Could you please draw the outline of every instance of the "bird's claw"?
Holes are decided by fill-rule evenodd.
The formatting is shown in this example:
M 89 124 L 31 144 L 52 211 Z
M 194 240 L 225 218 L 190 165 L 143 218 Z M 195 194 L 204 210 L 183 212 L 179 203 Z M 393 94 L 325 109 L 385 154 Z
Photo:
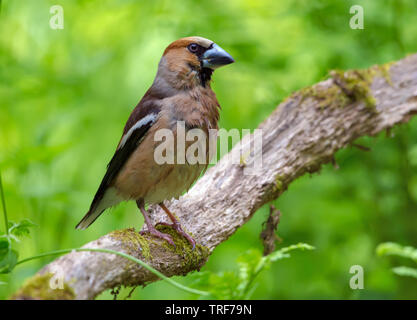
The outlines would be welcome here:
M 149 234 L 166 241 L 170 244 L 175 248 L 176 248 L 176 246 L 171 236 L 167 234 L 161 232 L 155 229 L 151 229 L 151 230 L 142 231 L 138 232 L 141 234 L 139 235 Z
M 171 227 L 178 233 L 187 239 L 187 240 L 192 246 L 192 250 L 194 250 L 196 245 L 196 243 L 194 239 L 184 231 L 179 223 L 172 223 L 172 224 L 164 222 L 158 222 L 155 226 L 162 225 L 170 227 Z

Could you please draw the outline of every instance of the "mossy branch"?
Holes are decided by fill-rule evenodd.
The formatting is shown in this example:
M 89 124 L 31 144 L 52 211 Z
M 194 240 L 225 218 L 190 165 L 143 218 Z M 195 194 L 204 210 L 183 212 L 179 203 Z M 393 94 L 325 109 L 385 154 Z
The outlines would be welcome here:
M 332 161 L 337 151 L 353 143 L 358 137 L 376 134 L 408 120 L 417 113 L 417 53 L 395 63 L 372 67 L 364 70 L 340 71 L 331 72 L 329 79 L 295 93 L 281 103 L 268 119 L 259 126 L 263 136 L 262 165 L 254 167 L 251 175 L 244 175 L 244 169 L 253 165 L 250 148 L 253 135 L 247 135 L 229 153 L 230 157 L 225 157 L 205 174 L 185 196 L 166 205 L 178 216 L 188 232 L 192 233 L 199 244 L 195 251 L 191 250 L 189 244 L 172 230 L 167 229 L 175 238 L 176 248 L 130 229 L 113 232 L 83 247 L 114 250 L 124 252 L 144 261 L 167 276 L 184 275 L 203 266 L 214 248 L 229 237 L 250 218 L 261 206 L 278 197 L 287 189 L 290 183 L 305 173 L 318 171 L 322 165 Z M 35 277 L 49 274 L 58 268 L 65 274 L 65 282 L 73 293 L 59 298 L 92 299 L 105 290 L 123 285 L 128 286 L 145 285 L 158 279 L 154 274 L 130 261 L 118 256 L 101 254 L 94 252 L 72 252 L 45 266 Z M 166 219 L 165 214 L 154 206 L 151 211 L 154 222 Z M 15 294 L 14 298 L 37 298 L 35 289 L 32 293 L 27 286 L 23 285 L 24 297 Z M 231 159 L 238 159 L 245 155 L 244 165 L 233 164 Z
M 55 300 L 70 300 L 75 298 L 75 295 L 70 285 L 65 282 L 64 281 L 61 289 L 60 287 L 57 295 L 56 288 L 51 288 L 50 284 L 54 277 L 54 273 L 47 273 L 42 275 L 39 275 L 29 279 L 21 289 L 14 295 L 20 299 L 27 297 L 32 298 Z M 190 293 L 201 295 L 208 295 L 209 293 L 184 286 L 174 281 L 148 265 L 142 261 L 134 257 L 123 252 L 118 252 L 113 250 L 96 248 L 75 248 L 73 249 L 64 249 L 42 254 L 21 260 L 16 264 L 21 264 L 33 260 L 48 256 L 59 255 L 71 252 L 97 252 L 117 255 L 129 260 L 137 264 L 156 275 L 158 277 L 166 281 L 175 287 Z

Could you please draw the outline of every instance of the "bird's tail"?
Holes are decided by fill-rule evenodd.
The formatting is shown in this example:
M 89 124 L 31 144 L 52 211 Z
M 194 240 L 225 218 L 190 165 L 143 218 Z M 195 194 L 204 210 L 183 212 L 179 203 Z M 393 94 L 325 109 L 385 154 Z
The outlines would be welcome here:
M 106 209 L 116 205 L 124 200 L 121 197 L 117 195 L 115 188 L 110 188 L 106 190 L 106 191 L 103 197 L 100 199 L 95 198 L 92 203 L 90 209 L 78 224 L 77 223 L 76 229 L 85 229 L 91 225 Z
M 90 209 L 87 213 L 82 219 L 76 226 L 76 229 L 80 229 L 83 230 L 87 228 L 101 215 L 104 210 L 100 211 L 96 210 L 98 209 L 92 210 Z

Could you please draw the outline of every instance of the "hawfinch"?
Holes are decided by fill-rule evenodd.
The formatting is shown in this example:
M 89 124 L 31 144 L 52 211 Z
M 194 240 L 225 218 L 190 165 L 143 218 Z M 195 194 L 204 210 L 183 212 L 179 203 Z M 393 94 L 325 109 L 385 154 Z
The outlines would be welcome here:
M 169 163 L 160 164 L 155 161 L 154 153 L 162 139 L 156 139 L 157 132 L 163 129 L 171 131 L 176 140 L 178 128 L 177 122 L 183 123 L 186 132 L 194 128 L 200 129 L 208 135 L 209 129 L 218 129 L 219 110 L 220 106 L 215 95 L 210 86 L 210 82 L 213 71 L 217 68 L 235 62 L 227 52 L 210 40 L 199 37 L 186 37 L 173 42 L 166 48 L 160 61 L 154 82 L 128 118 L 120 141 L 113 157 L 108 165 L 106 173 L 96 193 L 89 210 L 75 228 L 84 229 L 90 225 L 108 208 L 114 206 L 123 201 L 135 200 L 139 209 L 143 215 L 149 233 L 174 245 L 172 237 L 157 230 L 153 225 L 145 208 L 145 204 L 158 204 L 166 213 L 172 222 L 171 226 L 195 247 L 195 240 L 184 232 L 179 222 L 162 201 L 177 198 L 195 182 L 208 163 Z M 185 142 L 186 149 L 191 143 Z

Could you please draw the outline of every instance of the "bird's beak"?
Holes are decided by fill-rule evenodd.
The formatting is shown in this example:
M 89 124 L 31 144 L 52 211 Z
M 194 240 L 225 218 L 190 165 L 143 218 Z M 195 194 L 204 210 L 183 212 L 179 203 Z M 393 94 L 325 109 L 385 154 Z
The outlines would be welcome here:
M 203 67 L 213 69 L 215 69 L 222 66 L 230 64 L 234 62 L 234 60 L 231 55 L 219 46 L 217 44 L 213 43 L 209 49 L 205 51 L 202 57 L 202 61 Z

